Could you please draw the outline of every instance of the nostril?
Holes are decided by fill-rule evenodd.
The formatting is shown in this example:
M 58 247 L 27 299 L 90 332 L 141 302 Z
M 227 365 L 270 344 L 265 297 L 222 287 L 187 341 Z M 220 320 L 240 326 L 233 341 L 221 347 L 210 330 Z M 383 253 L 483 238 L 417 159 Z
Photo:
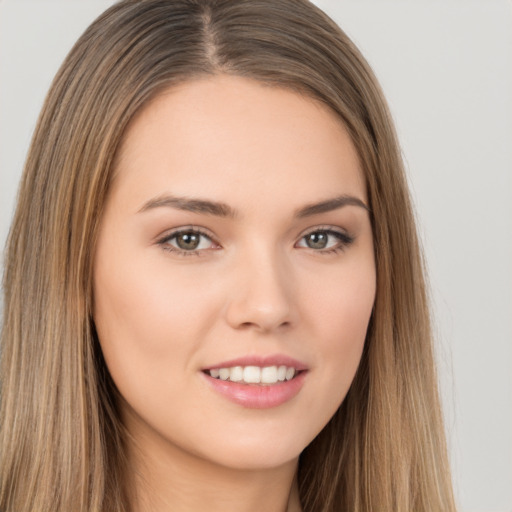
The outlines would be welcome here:
M 246 330 L 253 329 L 261 331 L 271 331 L 286 328 L 288 328 L 291 324 L 288 320 L 280 323 L 275 323 L 259 321 L 260 322 L 244 322 L 234 327 L 240 330 Z
M 271 331 L 290 327 L 293 323 L 292 312 L 294 308 L 290 290 L 286 290 L 278 284 L 278 280 L 271 280 L 267 278 L 255 279 L 253 283 L 246 283 L 246 286 L 238 287 L 234 294 L 228 298 L 225 311 L 227 323 L 234 329 L 253 329 L 261 331 Z

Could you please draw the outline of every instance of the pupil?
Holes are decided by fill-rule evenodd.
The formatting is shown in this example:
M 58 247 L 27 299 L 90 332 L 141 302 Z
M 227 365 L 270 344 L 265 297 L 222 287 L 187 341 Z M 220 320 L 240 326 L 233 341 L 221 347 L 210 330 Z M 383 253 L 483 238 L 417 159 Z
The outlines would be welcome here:
M 185 233 L 177 236 L 177 243 L 180 248 L 186 250 L 192 250 L 197 248 L 199 244 L 200 238 L 198 234 L 192 233 Z
M 328 235 L 324 232 L 316 232 L 318 233 L 313 233 L 308 236 L 308 246 L 311 248 L 318 249 L 322 249 L 326 247 L 328 239 Z

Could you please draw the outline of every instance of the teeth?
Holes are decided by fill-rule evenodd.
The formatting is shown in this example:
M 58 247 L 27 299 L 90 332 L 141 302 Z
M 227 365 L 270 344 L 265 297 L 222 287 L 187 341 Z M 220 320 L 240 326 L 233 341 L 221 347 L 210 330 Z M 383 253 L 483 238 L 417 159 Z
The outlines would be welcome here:
M 286 373 L 287 367 L 283 365 L 281 367 L 280 365 L 277 371 L 277 377 L 280 382 L 284 381 L 286 377 Z M 212 375 L 213 377 L 213 374 Z
M 260 383 L 261 381 L 261 370 L 259 367 L 253 366 L 248 366 L 244 368 L 243 373 L 243 381 L 247 383 Z
M 264 367 L 261 372 L 261 383 L 268 384 L 273 384 L 277 382 L 278 381 L 277 374 L 277 369 L 276 365 L 271 367 Z M 292 367 L 292 371 L 294 371 L 293 369 Z
M 251 366 L 243 367 L 239 366 L 228 368 L 218 368 L 207 371 L 211 377 L 225 381 L 240 382 L 248 384 L 275 384 L 279 382 L 288 381 L 295 377 L 297 373 L 295 368 L 282 365 L 278 367 L 274 366 L 265 367 Z
M 230 369 L 230 381 L 237 382 L 242 381 L 244 372 L 243 368 L 241 366 L 237 366 Z
M 228 368 L 223 368 L 219 369 L 219 375 L 221 380 L 227 380 L 230 376 L 230 369 Z
M 287 368 L 285 377 L 287 381 L 291 380 L 294 376 L 295 375 L 295 371 L 294 368 Z

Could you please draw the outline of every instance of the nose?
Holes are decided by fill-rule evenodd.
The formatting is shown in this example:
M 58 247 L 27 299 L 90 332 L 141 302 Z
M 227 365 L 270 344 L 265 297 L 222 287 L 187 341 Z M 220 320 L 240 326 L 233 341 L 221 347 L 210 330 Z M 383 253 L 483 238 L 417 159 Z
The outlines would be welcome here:
M 290 270 L 285 261 L 269 254 L 265 255 L 260 253 L 251 257 L 242 257 L 238 267 L 232 270 L 235 274 L 233 279 L 226 311 L 226 321 L 233 329 L 252 329 L 259 332 L 270 332 L 291 326 L 296 320 L 295 305 L 293 297 L 293 280 Z

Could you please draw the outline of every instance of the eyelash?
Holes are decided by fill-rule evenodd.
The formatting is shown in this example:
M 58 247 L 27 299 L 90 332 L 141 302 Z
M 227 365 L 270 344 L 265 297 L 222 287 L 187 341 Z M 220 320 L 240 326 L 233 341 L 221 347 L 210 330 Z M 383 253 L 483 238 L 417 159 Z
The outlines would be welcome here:
M 204 256 L 207 249 L 195 250 L 183 250 L 171 245 L 170 241 L 183 234 L 193 234 L 205 237 L 209 239 L 214 245 L 216 243 L 212 236 L 208 233 L 196 227 L 185 227 L 166 235 L 157 242 L 164 250 L 180 256 Z M 301 236 L 299 240 L 300 241 L 313 234 L 318 233 L 324 233 L 329 236 L 333 236 L 338 239 L 338 243 L 333 247 L 325 249 L 320 249 L 316 250 L 311 248 L 314 252 L 323 255 L 336 254 L 345 251 L 354 241 L 353 237 L 330 226 L 326 227 L 319 226 L 313 229 Z M 306 249 L 309 247 L 301 247 Z
M 206 250 L 183 250 L 176 247 L 170 245 L 170 241 L 183 234 L 193 234 L 205 237 L 212 241 L 212 243 L 216 243 L 213 238 L 210 234 L 196 227 L 188 227 L 184 228 L 181 228 L 166 235 L 161 239 L 157 242 L 162 248 L 162 249 L 177 255 L 180 256 L 203 256 Z
M 329 236 L 333 236 L 339 241 L 336 245 L 330 248 L 324 249 L 315 250 L 311 248 L 315 252 L 324 255 L 335 254 L 340 253 L 346 250 L 354 241 L 354 237 L 353 237 L 342 231 L 331 226 L 320 226 L 314 228 L 301 236 L 300 241 L 313 234 L 318 233 L 324 233 Z

